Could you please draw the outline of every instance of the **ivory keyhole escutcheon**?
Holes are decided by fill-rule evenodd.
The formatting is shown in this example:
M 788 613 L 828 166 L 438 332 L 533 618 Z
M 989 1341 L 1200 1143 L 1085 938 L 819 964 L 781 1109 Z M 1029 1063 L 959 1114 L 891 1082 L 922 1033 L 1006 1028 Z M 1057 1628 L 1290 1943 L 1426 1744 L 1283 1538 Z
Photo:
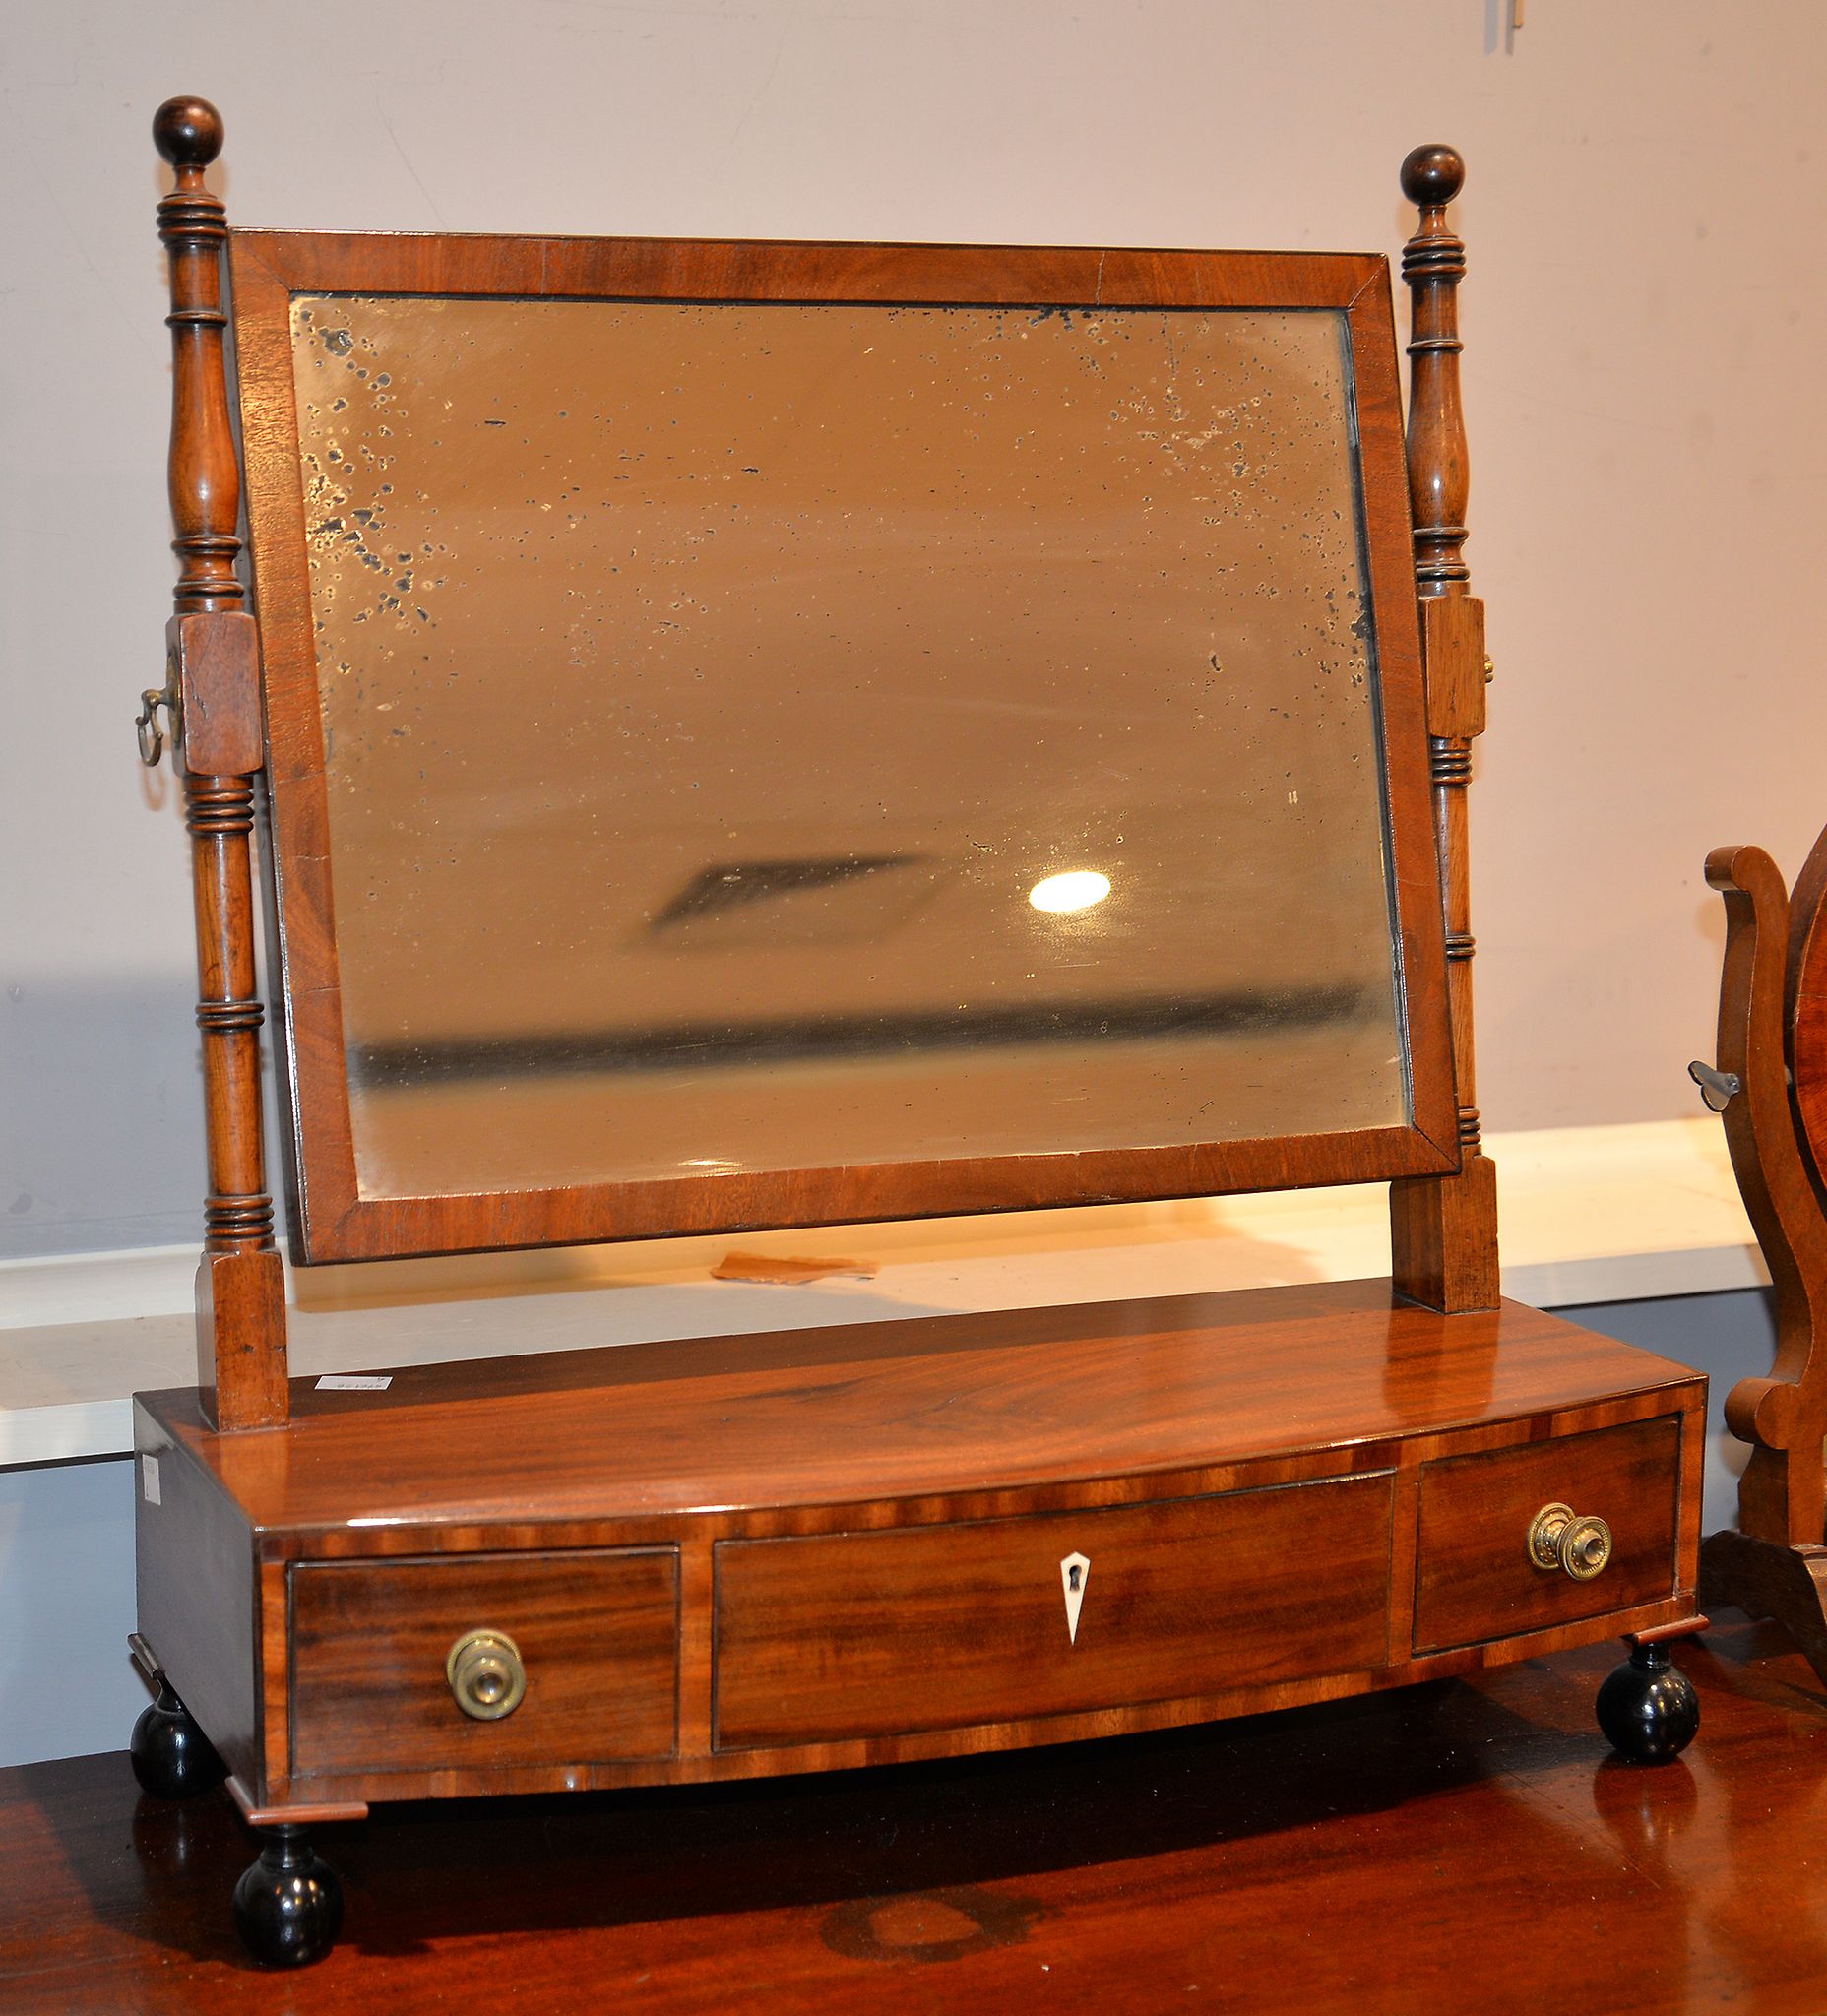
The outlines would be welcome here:
M 1088 1557 L 1075 1552 L 1061 1560 L 1060 1569 L 1070 1643 L 1075 1645 L 1081 1610 L 1091 1564 Z

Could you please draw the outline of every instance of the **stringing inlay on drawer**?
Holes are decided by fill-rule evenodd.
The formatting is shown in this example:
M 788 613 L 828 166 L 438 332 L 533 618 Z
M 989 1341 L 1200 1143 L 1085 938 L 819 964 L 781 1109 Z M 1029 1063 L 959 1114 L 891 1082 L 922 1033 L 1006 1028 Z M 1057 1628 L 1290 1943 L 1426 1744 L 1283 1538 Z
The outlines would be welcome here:
M 678 1577 L 675 1548 L 646 1548 L 447 1555 L 394 1560 L 295 1563 L 289 1572 L 293 1772 L 298 1776 L 660 1758 L 675 1750 Z M 460 1707 L 448 1664 L 459 1642 L 482 1633 L 500 1634 L 524 1669 L 525 1690 L 508 1712 L 493 1715 Z
M 1510 1636 L 1670 1597 L 1674 1593 L 1681 1451 L 1679 1418 L 1670 1417 L 1429 1463 L 1421 1469 L 1414 1646 L 1417 1654 Z M 1569 1567 L 1549 1544 L 1563 1535 L 1590 1543 Z M 1591 1544 L 1595 1528 L 1604 1533 L 1604 1547 Z
M 1385 1660 L 1392 1481 L 1387 1472 L 1294 1485 L 1146 1504 L 877 1532 L 719 1543 L 716 1551 L 717 1747 L 722 1749 L 827 1741 L 1055 1715 L 1376 1666 Z

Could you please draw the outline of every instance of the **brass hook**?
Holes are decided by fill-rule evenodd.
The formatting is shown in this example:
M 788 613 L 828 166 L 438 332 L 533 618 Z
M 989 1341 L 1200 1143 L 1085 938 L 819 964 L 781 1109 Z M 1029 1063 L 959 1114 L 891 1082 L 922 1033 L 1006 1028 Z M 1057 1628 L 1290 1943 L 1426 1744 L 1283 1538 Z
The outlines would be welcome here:
M 179 718 L 175 663 L 168 658 L 166 666 L 167 682 L 163 688 L 143 690 L 141 709 L 136 721 L 140 758 L 147 767 L 157 767 L 165 745 L 166 733 L 160 728 L 158 719 L 158 710 L 163 707 L 168 724 L 170 739 L 174 745 L 181 740 L 181 724 Z
M 164 743 L 164 736 L 157 721 L 158 710 L 162 706 L 168 707 L 170 697 L 164 689 L 143 689 L 141 710 L 136 720 L 140 758 L 147 767 L 156 767 L 160 759 Z

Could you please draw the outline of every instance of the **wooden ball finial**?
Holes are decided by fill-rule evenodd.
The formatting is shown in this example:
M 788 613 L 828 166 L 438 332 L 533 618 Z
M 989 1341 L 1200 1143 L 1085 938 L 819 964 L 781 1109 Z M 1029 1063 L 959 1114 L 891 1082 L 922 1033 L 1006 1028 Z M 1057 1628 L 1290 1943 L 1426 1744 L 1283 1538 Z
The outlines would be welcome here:
M 1451 146 L 1433 143 L 1411 151 L 1401 165 L 1401 188 L 1410 201 L 1422 208 L 1442 208 L 1458 196 L 1464 185 L 1466 168 L 1463 157 Z
M 220 114 L 211 102 L 197 96 L 178 96 L 161 103 L 153 120 L 153 135 L 158 154 L 175 168 L 204 168 L 220 155 L 225 134 Z

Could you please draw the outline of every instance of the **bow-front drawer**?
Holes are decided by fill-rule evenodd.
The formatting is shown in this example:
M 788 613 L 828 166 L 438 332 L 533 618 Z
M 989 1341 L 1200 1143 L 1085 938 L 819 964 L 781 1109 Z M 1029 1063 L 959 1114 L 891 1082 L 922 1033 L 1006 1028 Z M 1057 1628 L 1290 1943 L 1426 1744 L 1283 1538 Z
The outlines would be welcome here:
M 1418 1654 L 1525 1633 L 1669 1598 L 1676 1590 L 1680 1419 L 1670 1417 L 1427 1464 L 1421 1472 L 1414 1645 Z
M 296 1563 L 289 1572 L 292 1767 L 298 1777 L 669 1757 L 675 1747 L 678 1576 L 673 1547 L 447 1555 L 397 1560 Z
M 1196 1697 L 1258 1683 L 1374 1668 L 1386 1661 L 1392 1480 L 1388 1472 L 1220 1495 L 970 1523 L 719 1544 L 716 1552 L 717 1744 L 720 1749 L 822 1742 L 1056 1716 L 1123 1704 Z

